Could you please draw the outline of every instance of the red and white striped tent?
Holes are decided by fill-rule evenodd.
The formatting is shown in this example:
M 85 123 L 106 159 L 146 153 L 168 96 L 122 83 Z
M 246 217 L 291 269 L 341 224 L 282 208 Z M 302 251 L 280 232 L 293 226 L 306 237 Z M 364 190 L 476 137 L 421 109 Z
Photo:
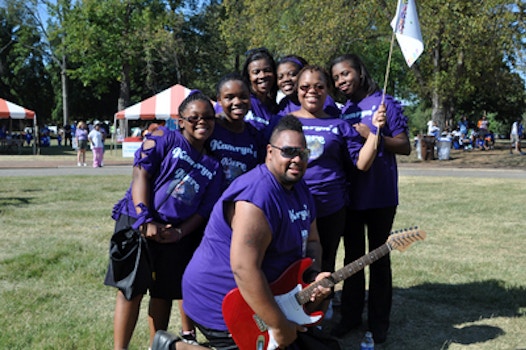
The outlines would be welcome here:
M 178 115 L 178 109 L 183 100 L 188 96 L 191 90 L 181 85 L 177 84 L 147 99 L 116 113 L 114 119 L 140 120 L 150 120 L 157 119 L 161 120 L 176 119 Z
M 4 99 L 0 98 L 0 119 L 35 119 L 35 112 L 27 109 L 14 103 L 8 101 Z
M 1 98 L 0 99 L 0 120 L 9 120 L 8 130 L 12 133 L 13 125 L 13 120 L 18 120 L 20 125 L 24 119 L 29 119 L 33 121 L 33 135 L 36 135 L 36 130 L 37 118 L 35 112 Z M 33 153 L 36 154 L 36 142 L 33 142 Z

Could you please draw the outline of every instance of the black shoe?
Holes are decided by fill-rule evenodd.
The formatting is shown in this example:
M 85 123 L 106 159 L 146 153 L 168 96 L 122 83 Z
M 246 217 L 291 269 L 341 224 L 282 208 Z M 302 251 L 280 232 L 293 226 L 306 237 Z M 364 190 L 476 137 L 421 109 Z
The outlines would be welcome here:
M 175 350 L 175 343 L 182 340 L 181 338 L 175 335 L 163 330 L 158 330 L 155 335 L 152 343 L 151 350 Z
M 330 334 L 335 337 L 340 338 L 344 336 L 352 330 L 355 329 L 359 328 L 361 326 L 361 322 L 354 323 L 350 323 L 343 321 L 342 321 L 336 325 L 331 331 Z
M 199 345 L 199 343 L 197 341 L 195 330 L 191 331 L 186 333 L 182 331 L 180 333 L 180 337 L 182 341 L 188 344 L 195 345 Z
M 375 344 L 381 344 L 385 342 L 387 338 L 387 332 L 378 332 L 380 331 L 374 332 L 373 330 L 373 337 Z

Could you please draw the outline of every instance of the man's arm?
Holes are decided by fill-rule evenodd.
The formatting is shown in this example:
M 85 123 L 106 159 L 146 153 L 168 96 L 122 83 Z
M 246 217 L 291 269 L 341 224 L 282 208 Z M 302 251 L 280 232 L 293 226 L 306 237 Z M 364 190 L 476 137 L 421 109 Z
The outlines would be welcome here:
M 244 299 L 252 309 L 267 325 L 273 332 L 275 339 L 281 348 L 285 348 L 295 340 L 297 336 L 296 332 L 304 328 L 288 321 L 276 302 L 261 267 L 266 251 L 272 239 L 272 233 L 264 213 L 251 202 L 239 201 L 230 206 L 227 210 L 227 217 L 231 219 L 232 237 L 230 257 L 232 270 L 238 287 Z

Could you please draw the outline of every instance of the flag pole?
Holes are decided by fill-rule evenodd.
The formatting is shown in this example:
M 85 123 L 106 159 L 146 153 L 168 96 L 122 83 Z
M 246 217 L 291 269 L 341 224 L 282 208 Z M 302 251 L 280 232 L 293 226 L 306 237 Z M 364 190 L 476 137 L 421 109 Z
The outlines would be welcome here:
M 394 45 L 395 33 L 396 32 L 392 31 L 392 34 L 388 58 L 386 70 L 384 82 L 381 104 L 384 104 L 385 100 L 386 90 L 390 71 L 390 67 L 392 55 Z
M 384 104 L 388 79 L 389 78 L 390 66 L 392 55 L 393 48 L 394 46 L 395 33 L 393 30 L 392 34 L 387 64 L 384 82 L 384 87 L 383 85 L 381 104 Z M 379 135 L 380 131 L 379 127 L 376 136 L 375 145 L 374 149 L 377 151 L 380 138 Z

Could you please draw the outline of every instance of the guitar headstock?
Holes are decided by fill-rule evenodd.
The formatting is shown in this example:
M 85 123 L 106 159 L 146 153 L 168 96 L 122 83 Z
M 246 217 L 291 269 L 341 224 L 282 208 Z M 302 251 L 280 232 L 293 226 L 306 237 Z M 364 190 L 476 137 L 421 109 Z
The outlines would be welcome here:
M 386 243 L 390 246 L 391 249 L 396 249 L 402 252 L 406 250 L 413 242 L 423 240 L 426 238 L 426 232 L 419 229 L 415 226 L 416 227 L 406 228 L 401 230 L 395 231 L 391 233 Z

